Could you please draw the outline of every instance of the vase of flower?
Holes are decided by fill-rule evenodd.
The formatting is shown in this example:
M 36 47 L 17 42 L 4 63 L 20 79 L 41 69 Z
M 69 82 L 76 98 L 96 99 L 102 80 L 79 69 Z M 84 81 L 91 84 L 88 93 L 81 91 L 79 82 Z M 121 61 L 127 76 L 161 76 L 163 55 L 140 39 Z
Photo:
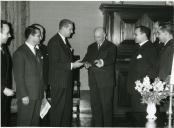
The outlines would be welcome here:
M 155 120 L 158 118 L 155 116 L 156 112 L 156 104 L 152 102 L 148 102 L 150 103 L 147 103 L 147 107 L 146 111 L 148 115 L 145 117 L 149 120 Z

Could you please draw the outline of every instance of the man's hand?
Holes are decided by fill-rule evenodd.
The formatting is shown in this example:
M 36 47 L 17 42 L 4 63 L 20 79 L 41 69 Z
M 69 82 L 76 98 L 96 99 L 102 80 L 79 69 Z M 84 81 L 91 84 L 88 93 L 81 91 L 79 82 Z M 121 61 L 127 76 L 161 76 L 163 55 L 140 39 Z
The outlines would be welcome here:
M 29 97 L 27 96 L 22 98 L 22 102 L 24 105 L 28 105 L 29 103 Z
M 101 59 L 97 60 L 95 60 L 94 63 L 98 68 L 104 67 L 102 66 L 104 65 Z
M 85 62 L 84 65 L 86 69 L 90 68 L 92 66 L 91 63 L 87 62 Z
M 14 90 L 7 88 L 6 87 L 3 91 L 4 95 L 9 96 L 13 96 L 14 94 Z
M 84 64 L 81 62 L 79 61 L 81 60 L 78 60 L 73 63 L 72 64 L 72 69 L 75 69 L 80 67 Z

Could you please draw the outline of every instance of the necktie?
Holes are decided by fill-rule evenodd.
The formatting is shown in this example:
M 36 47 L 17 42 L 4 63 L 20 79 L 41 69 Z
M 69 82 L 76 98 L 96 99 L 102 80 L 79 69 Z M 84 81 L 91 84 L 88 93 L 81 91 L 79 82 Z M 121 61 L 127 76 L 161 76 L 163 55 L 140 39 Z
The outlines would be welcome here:
M 98 51 L 100 48 L 100 44 L 98 44 Z
M 39 55 L 39 49 L 36 48 L 36 46 L 34 47 L 35 53 L 35 55 L 38 62 L 40 62 Z
M 66 43 L 66 48 L 70 51 L 68 52 L 72 53 L 71 46 L 69 43 L 68 39 L 67 38 L 65 39 Z

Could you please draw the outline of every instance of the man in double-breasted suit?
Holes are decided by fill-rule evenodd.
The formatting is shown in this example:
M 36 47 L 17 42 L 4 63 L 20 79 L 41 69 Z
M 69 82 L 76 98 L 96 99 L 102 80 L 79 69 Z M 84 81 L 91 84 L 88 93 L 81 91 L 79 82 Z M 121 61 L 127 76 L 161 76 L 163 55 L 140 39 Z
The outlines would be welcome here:
M 83 64 L 78 61 L 74 62 L 73 62 L 72 58 L 72 54 L 69 46 L 67 40 L 68 36 L 69 38 L 73 32 L 73 22 L 68 19 L 64 19 L 60 21 L 59 26 L 59 31 L 49 40 L 48 45 L 49 65 L 49 83 L 51 87 L 51 100 L 50 121 L 50 125 L 56 127 L 60 127 L 64 126 L 69 127 L 71 126 L 72 110 L 72 70 L 75 68 L 82 66 Z
M 41 103 L 42 99 L 44 95 L 44 87 L 42 62 L 42 58 L 40 55 L 38 49 L 37 51 L 35 47 L 38 43 L 39 45 L 40 37 L 40 30 L 36 27 L 34 26 L 30 26 L 26 28 L 25 33 L 26 40 L 24 44 L 17 49 L 13 55 L 14 74 L 14 78 L 16 83 L 16 89 L 18 102 L 17 103 L 18 107 L 17 116 L 17 125 L 20 126 L 39 126 L 39 122 Z
M 164 81 L 168 81 L 170 77 L 168 76 L 171 75 L 172 62 L 173 60 L 174 48 L 173 31 L 173 25 L 172 25 L 168 23 L 168 24 L 161 25 L 159 29 L 158 34 L 159 39 L 164 45 L 164 46 L 161 51 L 160 56 L 159 71 L 159 75 L 160 79 Z
M 136 112 L 145 112 L 146 108 L 145 104 L 142 104 L 141 101 L 142 98 L 139 92 L 135 90 L 135 81 L 138 80 L 143 80 L 143 79 L 146 75 L 150 77 L 151 81 L 152 80 L 157 77 L 158 72 L 157 67 L 158 62 L 157 61 L 157 53 L 155 48 L 153 44 L 149 41 L 150 33 L 150 29 L 144 26 L 137 26 L 135 30 L 135 42 L 139 44 L 139 47 L 137 51 L 133 56 L 130 63 L 128 75 L 127 88 L 128 93 L 131 95 L 131 103 L 133 111 L 137 118 L 133 120 L 137 123 L 142 123 L 137 121 L 141 121 L 139 117 L 143 117 L 145 120 L 145 115 L 143 116 L 138 117 L 138 113 L 136 116 Z
M 10 31 L 9 23 L 3 20 L 1 20 L 1 30 L 0 34 L 1 40 L 0 44 L 1 58 L 1 126 L 9 126 L 10 120 L 10 111 L 11 103 L 10 96 L 12 96 L 14 95 L 14 91 L 11 89 L 12 73 L 12 68 L 11 57 L 6 44 L 10 36 L 11 38 Z
M 115 83 L 115 79 L 114 75 L 115 69 L 116 50 L 116 46 L 111 42 L 105 39 L 106 35 L 105 30 L 101 27 L 99 27 L 94 30 L 94 35 L 96 42 L 95 42 L 88 46 L 87 53 L 84 58 L 83 61 L 85 64 L 85 66 L 88 70 L 89 83 L 91 98 L 91 103 L 92 113 L 94 124 L 94 126 L 112 126 L 112 114 L 113 110 L 112 106 L 113 102 L 113 92 Z

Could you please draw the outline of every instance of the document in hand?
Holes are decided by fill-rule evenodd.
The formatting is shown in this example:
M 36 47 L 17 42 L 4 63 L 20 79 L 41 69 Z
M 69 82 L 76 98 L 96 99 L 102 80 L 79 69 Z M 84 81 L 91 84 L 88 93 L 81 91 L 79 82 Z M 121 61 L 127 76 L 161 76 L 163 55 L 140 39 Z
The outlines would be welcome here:
M 51 106 L 45 97 L 42 101 L 40 112 L 40 116 L 43 120 L 44 117 L 48 112 L 51 107 Z

